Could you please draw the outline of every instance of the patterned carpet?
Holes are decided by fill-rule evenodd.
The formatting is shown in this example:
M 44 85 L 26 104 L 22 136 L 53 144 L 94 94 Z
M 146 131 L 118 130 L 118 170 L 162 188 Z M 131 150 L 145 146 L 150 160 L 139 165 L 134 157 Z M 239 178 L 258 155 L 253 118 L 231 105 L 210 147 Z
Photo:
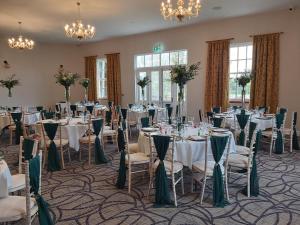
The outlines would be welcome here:
M 119 156 L 115 146 L 107 145 L 106 152 L 111 162 L 106 165 L 92 165 L 90 168 L 86 162 L 79 162 L 77 153 L 72 153 L 72 163 L 67 163 L 65 170 L 53 173 L 43 172 L 42 187 L 42 194 L 50 205 L 51 213 L 57 225 L 113 224 L 179 224 L 200 225 L 204 224 L 227 225 L 261 224 L 272 225 L 300 224 L 300 152 L 287 153 L 279 155 L 268 156 L 267 151 L 258 153 L 258 167 L 260 179 L 260 196 L 248 198 L 241 193 L 246 179 L 235 176 L 230 177 L 230 204 L 223 208 L 212 208 L 212 199 L 211 184 L 209 180 L 203 206 L 199 204 L 199 187 L 195 193 L 190 193 L 190 172 L 185 169 L 185 194 L 181 195 L 180 185 L 178 185 L 177 192 L 179 196 L 177 208 L 153 208 L 154 191 L 148 200 L 145 196 L 147 192 L 148 178 L 138 175 L 133 177 L 134 182 L 132 194 L 128 196 L 127 189 L 119 190 L 114 185 L 116 178 L 119 160 Z M 12 170 L 17 160 L 18 146 L 12 146 L 8 147 L 2 144 L 0 149 L 5 153 L 5 158 Z M 86 153 L 82 159 L 87 159 Z M 39 224 L 36 220 L 34 224 Z

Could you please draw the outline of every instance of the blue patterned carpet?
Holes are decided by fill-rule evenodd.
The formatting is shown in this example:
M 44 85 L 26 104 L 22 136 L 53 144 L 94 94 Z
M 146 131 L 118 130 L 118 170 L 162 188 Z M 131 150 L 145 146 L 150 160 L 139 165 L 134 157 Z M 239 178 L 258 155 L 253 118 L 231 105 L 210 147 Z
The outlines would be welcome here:
M 269 157 L 267 151 L 258 153 L 258 168 L 260 179 L 260 196 L 248 198 L 240 192 L 245 185 L 246 180 L 237 176 L 231 176 L 229 190 L 231 199 L 230 204 L 223 208 L 213 208 L 211 204 L 212 200 L 211 182 L 208 182 L 208 187 L 205 195 L 204 204 L 200 206 L 199 189 L 194 193 L 190 193 L 190 173 L 187 168 L 184 175 L 185 183 L 185 195 L 181 195 L 180 184 L 177 190 L 179 197 L 177 208 L 153 208 L 153 201 L 154 197 L 153 192 L 149 200 L 145 197 L 148 185 L 148 176 L 133 176 L 134 186 L 132 194 L 128 196 L 127 189 L 119 190 L 114 185 L 116 178 L 119 160 L 119 156 L 115 146 L 107 145 L 106 153 L 111 162 L 105 165 L 93 165 L 89 167 L 86 161 L 79 162 L 76 153 L 72 153 L 72 162 L 66 164 L 66 170 L 52 173 L 43 172 L 42 193 L 50 205 L 51 212 L 57 225 L 114 224 L 195 224 L 233 225 L 256 224 L 275 225 L 300 224 L 300 152 L 286 153 L 282 155 L 273 155 Z M 18 146 L 12 146 L 8 147 L 2 144 L 1 150 L 5 153 L 5 158 L 12 170 L 17 160 Z M 86 153 L 82 159 L 87 159 Z

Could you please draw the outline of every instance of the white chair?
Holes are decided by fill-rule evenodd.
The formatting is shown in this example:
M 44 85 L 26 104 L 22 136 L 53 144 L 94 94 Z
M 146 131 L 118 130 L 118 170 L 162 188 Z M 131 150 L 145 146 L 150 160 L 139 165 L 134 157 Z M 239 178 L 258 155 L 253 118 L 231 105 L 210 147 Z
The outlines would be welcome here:
M 180 162 L 174 160 L 174 155 L 175 141 L 176 137 L 174 136 L 173 136 L 165 157 L 164 164 L 167 176 L 171 181 L 174 198 L 174 203 L 177 208 L 177 204 L 176 185 L 180 182 L 181 182 L 181 186 L 182 194 L 184 194 L 184 190 L 183 171 L 183 164 Z M 148 191 L 148 198 L 150 194 L 150 191 L 153 185 L 153 181 L 155 177 L 155 173 L 160 161 L 157 156 L 157 152 L 154 145 L 153 140 L 153 138 L 149 138 L 150 152 L 151 156 L 150 157 L 151 160 L 150 165 L 150 179 Z
M 296 117 L 297 112 L 292 112 L 292 117 L 291 121 L 290 128 L 283 128 L 283 142 L 288 141 L 289 141 L 290 151 L 291 153 L 293 150 L 293 143 L 292 145 L 293 141 L 294 129 L 293 130 L 294 124 Z
M 252 138 L 250 148 L 244 147 L 244 151 L 246 151 L 242 154 L 235 153 L 229 154 L 228 161 L 227 160 L 228 165 L 227 167 L 229 171 L 229 175 L 232 174 L 236 174 L 243 175 L 243 174 L 236 172 L 232 172 L 231 169 L 234 168 L 241 169 L 245 169 L 247 172 L 246 177 L 247 175 L 247 196 L 250 197 L 250 176 L 252 168 L 253 156 L 253 151 L 255 146 L 257 134 L 257 129 L 254 130 Z
M 25 183 L 25 175 L 22 170 L 22 166 L 24 161 L 24 155 L 23 146 L 24 138 L 22 135 L 20 139 L 19 152 L 19 159 L 18 174 L 12 175 L 12 185 L 9 187 L 8 192 L 11 193 L 25 189 L 26 184 Z M 35 140 L 32 152 L 32 157 L 35 157 L 37 153 L 38 147 L 38 142 L 39 141 Z
M 103 143 L 103 148 L 104 146 L 108 141 L 108 137 L 111 137 L 113 144 L 116 144 L 117 142 L 117 128 L 116 124 L 114 127 L 113 120 L 113 115 L 112 115 L 110 123 L 107 123 L 106 119 L 105 121 L 102 135 L 103 139 L 102 137 Z
M 38 206 L 36 202 L 35 198 L 33 198 L 30 192 L 30 187 L 29 168 L 29 161 L 25 161 L 24 166 L 25 164 L 25 185 L 26 183 L 25 194 L 27 196 L 9 196 L 5 198 L 0 198 L 0 223 L 8 223 L 15 222 L 21 220 L 25 220 L 25 225 L 30 225 L 38 213 Z M 42 150 L 39 154 L 40 158 L 40 168 L 39 189 L 38 193 L 41 194 L 41 183 L 42 167 L 41 169 L 42 161 Z
M 125 159 L 126 166 L 128 167 L 128 193 L 131 193 L 132 183 L 132 175 L 138 173 L 143 173 L 148 172 L 149 168 L 150 159 L 148 155 L 140 151 L 138 144 L 139 143 L 129 143 L 128 135 L 127 128 L 123 133 L 125 137 L 124 139 L 125 141 L 125 150 L 126 154 Z
M 215 164 L 215 161 L 212 154 L 208 156 L 208 144 L 209 140 L 207 137 L 205 140 L 205 157 L 204 161 L 197 161 L 192 164 L 192 185 L 191 189 L 193 193 L 193 185 L 195 180 L 198 183 L 202 184 L 202 189 L 200 199 L 200 204 L 202 205 L 206 184 L 207 179 L 211 179 L 213 176 L 213 172 Z M 225 154 L 225 159 L 224 168 L 221 166 L 222 173 L 225 185 L 225 187 L 226 197 L 229 202 L 228 180 L 227 173 L 228 157 L 230 150 L 231 136 L 228 136 L 228 141 L 221 160 L 220 161 L 220 166 Z
M 128 124 L 128 129 L 130 137 L 132 137 L 132 128 L 135 127 L 137 129 L 138 124 L 135 116 L 134 112 L 133 112 L 130 110 L 128 110 L 128 116 L 127 120 Z

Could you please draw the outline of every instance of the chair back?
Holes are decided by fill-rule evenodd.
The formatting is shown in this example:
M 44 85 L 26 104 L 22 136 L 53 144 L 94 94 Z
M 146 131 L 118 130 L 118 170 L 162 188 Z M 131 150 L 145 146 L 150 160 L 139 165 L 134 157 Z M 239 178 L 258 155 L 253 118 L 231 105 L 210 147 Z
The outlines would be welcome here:
M 141 122 L 142 128 L 145 128 L 150 126 L 149 122 L 150 123 L 149 117 L 143 117 L 141 118 Z
M 38 140 L 28 139 L 30 138 L 25 138 L 22 136 L 20 137 L 19 154 L 19 166 L 18 171 L 19 169 L 19 174 L 22 174 L 22 165 L 25 161 L 35 157 L 37 153 L 38 149 Z
M 213 108 L 212 106 L 211 112 L 216 113 L 221 113 L 222 109 L 220 106 L 214 106 Z
M 199 109 L 199 118 L 200 122 L 203 122 L 204 117 L 203 113 L 201 109 Z

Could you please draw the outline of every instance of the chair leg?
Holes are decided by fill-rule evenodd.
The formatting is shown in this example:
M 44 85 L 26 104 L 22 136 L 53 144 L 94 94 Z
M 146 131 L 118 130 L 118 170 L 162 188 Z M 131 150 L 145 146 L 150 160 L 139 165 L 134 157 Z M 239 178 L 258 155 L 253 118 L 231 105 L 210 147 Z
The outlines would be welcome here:
M 88 147 L 88 161 L 90 167 L 91 164 L 91 145 L 89 142 Z
M 67 150 L 68 152 L 69 163 L 71 163 L 71 156 L 70 152 L 70 148 L 69 145 Z
M 247 175 L 247 193 L 248 199 L 250 196 L 250 178 L 251 170 L 252 169 L 248 168 Z
M 270 150 L 269 155 L 271 156 L 272 155 L 273 147 L 273 137 L 272 137 L 270 145 Z
M 181 170 L 181 183 L 182 195 L 184 195 L 184 185 L 183 174 L 183 170 Z
M 132 175 L 131 170 L 131 166 L 129 163 L 128 168 L 128 192 L 130 195 L 131 191 L 131 183 Z
M 195 192 L 194 191 L 194 182 L 193 175 L 193 171 L 190 172 L 192 172 L 191 177 L 191 193 Z
M 175 181 L 174 174 L 172 174 L 172 186 L 174 198 L 174 203 L 177 208 L 177 199 L 176 192 Z
M 290 134 L 290 152 L 292 153 L 293 152 L 293 148 L 292 144 L 293 140 L 293 130 Z
M 205 189 L 206 185 L 206 177 L 204 177 L 202 190 L 201 193 L 200 201 L 200 205 L 202 205 L 204 194 Z
M 9 142 L 11 146 L 12 144 L 12 138 L 13 132 L 11 128 L 9 134 L 10 132 L 10 142 Z
M 148 188 L 147 199 L 149 199 L 151 188 L 152 190 L 153 178 L 151 175 Z
M 225 184 L 226 196 L 228 203 L 230 199 L 229 200 L 229 196 L 228 181 L 228 173 L 226 168 L 225 173 Z
M 62 145 L 60 148 L 61 158 L 62 168 L 65 169 L 64 161 L 64 157 Z

